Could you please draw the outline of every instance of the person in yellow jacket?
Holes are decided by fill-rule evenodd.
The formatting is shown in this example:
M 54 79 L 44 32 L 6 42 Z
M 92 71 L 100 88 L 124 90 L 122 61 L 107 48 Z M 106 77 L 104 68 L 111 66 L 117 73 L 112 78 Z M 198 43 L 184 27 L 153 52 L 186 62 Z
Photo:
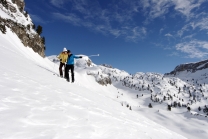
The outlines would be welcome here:
M 67 61 L 68 57 L 67 50 L 66 48 L 63 48 L 63 52 L 60 53 L 57 57 L 60 61 L 59 71 L 60 73 L 60 77 L 63 77 L 63 73 L 62 68 L 63 66 L 65 70 L 65 65 Z M 65 76 L 65 75 L 64 74 L 64 76 Z

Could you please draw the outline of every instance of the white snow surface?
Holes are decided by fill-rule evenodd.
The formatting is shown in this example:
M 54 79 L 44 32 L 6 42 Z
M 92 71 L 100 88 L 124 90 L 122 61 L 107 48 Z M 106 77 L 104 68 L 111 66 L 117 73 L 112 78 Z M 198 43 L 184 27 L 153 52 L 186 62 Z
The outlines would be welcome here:
M 62 78 L 57 77 L 54 73 L 58 74 L 58 65 L 53 63 L 47 58 L 42 58 L 30 48 L 24 46 L 15 34 L 7 28 L 7 33 L 5 34 L 0 33 L 0 77 L 0 139 L 72 139 L 76 138 L 83 139 L 151 139 L 184 139 L 185 137 L 158 124 L 152 121 L 135 110 L 132 111 L 125 107 L 122 107 L 120 102 L 116 97 L 118 92 L 118 88 L 112 85 L 102 86 L 98 84 L 93 76 L 87 75 L 88 68 L 80 67 L 75 67 L 75 83 L 71 83 L 67 82 Z M 128 91 L 127 89 L 122 92 Z
M 0 131 L 0 139 L 72 139 L 76 138 L 83 139 L 147 139 L 181 139 L 185 138 L 194 139 L 208 139 L 208 109 L 205 111 L 208 105 L 208 69 L 201 70 L 194 73 L 188 72 L 181 72 L 174 76 L 170 75 L 166 76 L 156 73 L 146 73 L 138 72 L 134 76 L 122 70 L 94 64 L 87 55 L 79 54 L 84 58 L 75 60 L 75 83 L 66 82 L 65 79 L 58 77 L 58 67 L 59 62 L 56 57 L 59 53 L 53 56 L 42 58 L 30 48 L 24 46 L 15 34 L 11 30 L 7 28 L 7 34 L 0 33 Z M 20 12 L 16 4 L 13 4 L 11 0 L 6 0 L 17 9 L 17 13 L 12 13 L 0 4 L 0 16 L 6 19 L 10 19 L 26 27 L 28 24 L 33 25 L 32 21 L 29 15 L 25 16 L 25 11 Z M 171 112 L 167 110 L 167 105 L 173 104 L 188 105 L 191 109 L 189 113 L 186 107 L 172 106 Z M 97 81 L 105 82 L 106 79 L 111 79 L 112 83 L 104 86 L 97 83 Z M 35 29 L 29 29 L 28 34 L 32 35 L 36 34 Z M 153 108 L 147 107 L 151 103 Z

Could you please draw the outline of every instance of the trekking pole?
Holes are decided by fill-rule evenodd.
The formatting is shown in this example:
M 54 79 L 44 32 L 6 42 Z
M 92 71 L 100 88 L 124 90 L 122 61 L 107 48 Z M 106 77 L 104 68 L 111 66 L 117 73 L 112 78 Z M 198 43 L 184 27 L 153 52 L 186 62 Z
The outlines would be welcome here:
M 55 62 L 52 63 L 54 63 L 53 68 L 54 74 L 55 76 Z
M 91 55 L 87 57 L 99 56 L 99 54 L 95 55 Z

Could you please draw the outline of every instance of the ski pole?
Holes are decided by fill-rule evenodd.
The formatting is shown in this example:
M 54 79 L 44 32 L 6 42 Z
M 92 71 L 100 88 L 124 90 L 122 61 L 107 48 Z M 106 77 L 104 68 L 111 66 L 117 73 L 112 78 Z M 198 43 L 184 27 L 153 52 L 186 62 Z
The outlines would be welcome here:
M 54 74 L 55 76 L 55 63 L 53 62 L 54 63 L 53 68 Z
M 95 55 L 91 55 L 87 57 L 99 56 L 99 54 Z

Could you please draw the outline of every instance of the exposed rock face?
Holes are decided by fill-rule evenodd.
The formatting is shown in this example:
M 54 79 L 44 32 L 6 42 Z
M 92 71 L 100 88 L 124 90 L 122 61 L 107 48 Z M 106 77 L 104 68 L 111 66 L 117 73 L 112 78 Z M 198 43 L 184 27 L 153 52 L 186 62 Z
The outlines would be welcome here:
M 17 10 L 14 6 L 10 4 L 9 6 L 9 10 L 13 13 L 16 13 L 17 11 Z
M 15 32 L 24 45 L 25 46 L 27 46 L 31 48 L 36 52 L 43 57 L 45 57 L 45 47 L 43 43 L 42 44 L 42 39 L 38 34 L 34 34 L 32 35 L 27 33 L 28 28 L 20 24 L 18 24 L 13 21 L 9 19 L 4 19 L 0 17 L 0 24 L 7 26 L 9 29 L 10 27 L 12 31 Z M 32 25 L 28 25 L 30 26 L 29 29 L 30 29 Z
M 208 68 L 208 60 L 203 60 L 205 61 L 195 62 L 197 63 L 182 64 L 176 67 L 172 72 L 168 73 L 164 74 L 166 75 L 175 74 L 178 72 L 185 71 L 193 72 L 192 73 L 197 71 L 200 70 Z
M 106 78 L 102 78 L 96 81 L 99 83 L 99 84 L 107 86 L 107 84 L 111 84 L 112 83 L 110 77 L 104 77 Z
M 86 59 L 86 62 L 88 66 L 88 67 L 92 66 L 92 62 L 89 58 L 87 61 Z
M 96 79 L 96 80 L 99 84 L 105 86 L 103 85 L 107 86 L 109 83 L 111 86 L 112 83 L 111 78 L 109 76 L 105 76 L 105 77 L 101 75 L 99 77 L 99 74 L 96 74 L 94 73 L 89 72 L 86 74 L 94 76 Z
M 33 23 L 27 25 L 23 25 L 14 21 L 10 19 L 5 19 L 0 16 L 0 30 L 3 34 L 4 33 L 6 32 L 5 27 L 6 26 L 12 30 L 12 31 L 16 33 L 16 34 L 25 46 L 27 46 L 31 48 L 36 52 L 43 57 L 45 57 L 45 46 L 43 42 L 43 38 L 39 35 L 36 33 L 31 33 L 32 27 L 33 27 Z M 6 13 L 10 16 L 14 18 L 15 18 L 13 14 L 17 13 L 18 11 L 22 12 L 23 16 L 26 16 L 27 18 L 27 14 L 24 10 L 25 5 L 24 0 L 12 0 L 12 3 L 8 2 L 7 3 L 8 7 L 4 7 L 8 10 L 6 10 L 2 7 L 0 2 L 0 8 Z M 16 4 L 19 9 L 19 11 L 16 8 L 14 4 Z
M 25 5 L 25 4 L 24 0 L 12 0 L 13 3 L 17 5 L 21 12 L 22 10 L 23 12 Z
M 100 64 L 103 66 L 109 68 L 114 68 L 110 65 L 106 64 Z

